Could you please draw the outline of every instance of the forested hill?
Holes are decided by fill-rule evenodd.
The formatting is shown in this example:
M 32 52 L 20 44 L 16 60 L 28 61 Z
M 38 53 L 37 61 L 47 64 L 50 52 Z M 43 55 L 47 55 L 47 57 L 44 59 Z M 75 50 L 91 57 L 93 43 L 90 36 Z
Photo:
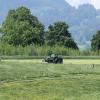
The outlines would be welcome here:
M 45 24 L 46 28 L 49 24 L 51 24 L 56 21 L 63 21 L 67 22 L 70 26 L 70 31 L 72 34 L 74 38 L 78 43 L 79 44 L 87 44 L 89 40 L 90 40 L 92 36 L 96 31 L 100 29 L 100 10 L 96 10 L 93 6 L 88 4 L 82 5 L 77 9 L 73 7 L 72 7 L 64 0 L 16 0 L 18 1 L 13 0 L 9 0 L 9 2 L 6 0 L 0 0 L 0 24 L 1 24 L 7 14 L 8 10 L 17 8 L 17 7 L 21 6 L 25 6 L 29 8 L 33 14 L 37 16 L 43 24 Z

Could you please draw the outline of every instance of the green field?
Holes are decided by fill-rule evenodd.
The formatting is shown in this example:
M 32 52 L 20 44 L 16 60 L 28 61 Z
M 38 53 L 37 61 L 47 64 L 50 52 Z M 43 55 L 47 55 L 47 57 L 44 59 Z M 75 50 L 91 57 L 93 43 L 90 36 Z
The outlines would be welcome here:
M 100 60 L 89 60 L 91 59 L 86 60 L 82 59 L 84 60 L 75 59 L 77 60 L 72 59 L 68 60 L 64 60 L 64 64 L 50 64 L 42 63 L 40 59 L 36 60 L 35 59 L 33 60 L 2 60 L 0 63 L 0 100 L 100 100 Z

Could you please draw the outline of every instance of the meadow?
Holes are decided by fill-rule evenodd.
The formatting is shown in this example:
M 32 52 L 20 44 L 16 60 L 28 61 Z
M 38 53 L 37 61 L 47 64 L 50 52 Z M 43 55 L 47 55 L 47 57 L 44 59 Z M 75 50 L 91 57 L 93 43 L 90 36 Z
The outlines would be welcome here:
M 68 59 L 64 60 L 64 64 L 51 64 L 43 63 L 42 64 L 41 59 L 25 60 L 11 60 L 7 59 L 9 60 L 2 60 L 0 63 L 0 100 L 99 100 L 100 98 L 100 60 L 92 59 L 84 60 L 86 59 Z

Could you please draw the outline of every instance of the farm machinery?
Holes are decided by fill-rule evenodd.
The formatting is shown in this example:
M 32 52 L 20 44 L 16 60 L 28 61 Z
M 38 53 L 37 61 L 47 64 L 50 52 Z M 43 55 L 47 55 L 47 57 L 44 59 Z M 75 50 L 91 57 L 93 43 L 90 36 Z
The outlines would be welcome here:
M 56 54 L 52 54 L 47 57 L 43 59 L 45 60 L 42 61 L 49 63 L 60 64 L 64 63 L 63 62 L 63 60 L 62 56 Z

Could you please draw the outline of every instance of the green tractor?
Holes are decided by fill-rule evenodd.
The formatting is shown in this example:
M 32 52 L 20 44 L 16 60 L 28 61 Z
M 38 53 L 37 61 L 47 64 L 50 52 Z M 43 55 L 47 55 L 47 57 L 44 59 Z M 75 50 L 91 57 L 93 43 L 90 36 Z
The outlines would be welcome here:
M 44 62 L 57 64 L 62 64 L 63 62 L 63 58 L 60 56 L 56 54 L 52 54 L 50 55 L 44 59 Z

